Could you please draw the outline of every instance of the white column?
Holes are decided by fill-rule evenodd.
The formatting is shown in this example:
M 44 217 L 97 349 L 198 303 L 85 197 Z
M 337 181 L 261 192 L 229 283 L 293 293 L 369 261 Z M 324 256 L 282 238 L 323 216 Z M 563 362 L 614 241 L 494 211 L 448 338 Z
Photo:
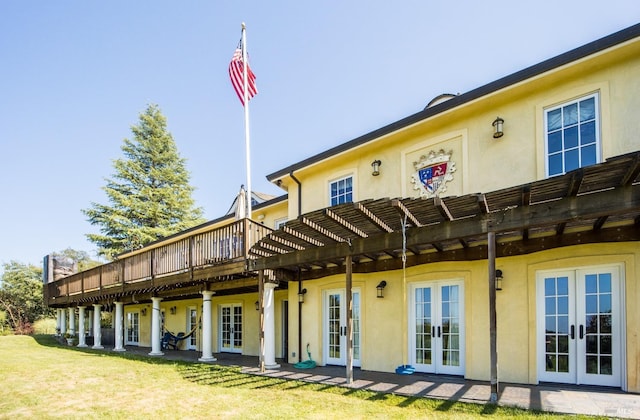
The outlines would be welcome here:
M 114 351 L 125 351 L 124 345 L 123 324 L 123 310 L 124 302 L 115 302 L 115 318 L 114 322 L 115 336 L 115 346 Z
M 69 333 L 73 336 L 75 336 L 75 310 L 73 307 L 68 308 L 69 324 Z
M 56 308 L 56 333 L 57 335 L 61 335 L 62 334 L 61 327 L 62 323 L 61 321 L 62 313 L 62 309 L 58 308 L 57 310 Z
M 162 298 L 156 297 L 152 297 L 152 316 L 151 339 L 151 351 L 148 355 L 155 356 L 161 356 L 165 354 L 161 350 L 161 330 L 160 332 L 161 324 L 160 319 L 161 315 L 160 304 Z
M 101 349 L 105 348 L 101 344 L 101 304 L 93 304 L 94 309 L 93 318 L 93 324 L 94 342 L 93 349 Z
M 217 360 L 212 353 L 212 306 L 211 299 L 214 292 L 210 291 L 202 291 L 203 299 L 202 328 L 202 357 L 197 360 L 204 362 L 216 361 Z
M 66 312 L 64 308 L 59 310 L 61 315 L 60 320 L 61 318 L 60 330 L 61 336 L 65 336 L 64 335 L 67 331 L 67 325 L 66 320 L 67 322 Z
M 263 302 L 264 306 L 264 345 L 265 349 L 264 360 L 266 369 L 277 369 L 281 366 L 275 362 L 275 322 L 274 299 L 274 291 L 276 284 L 269 282 L 264 282 Z
M 78 337 L 78 347 L 87 347 L 86 340 L 85 341 L 86 336 L 85 325 L 85 311 L 86 307 L 84 306 L 78 306 L 79 314 Z

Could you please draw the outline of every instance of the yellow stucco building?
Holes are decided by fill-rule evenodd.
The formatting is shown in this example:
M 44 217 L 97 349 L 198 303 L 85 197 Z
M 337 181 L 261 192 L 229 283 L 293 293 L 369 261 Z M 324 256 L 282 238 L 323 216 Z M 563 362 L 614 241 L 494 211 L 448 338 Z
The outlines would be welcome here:
M 162 354 L 164 333 L 185 333 L 177 348 L 203 352 L 202 361 L 215 360 L 214 353 L 231 352 L 261 356 L 267 365 L 277 369 L 276 359 L 292 364 L 307 359 L 307 347 L 318 364 L 351 366 L 367 370 L 404 373 L 411 371 L 456 375 L 471 379 L 527 383 L 550 382 L 609 386 L 640 393 L 639 341 L 640 187 L 640 25 L 636 25 L 462 94 L 436 97 L 424 110 L 266 176 L 285 194 L 254 205 L 250 219 L 240 220 L 231 214 L 126 255 L 111 265 L 50 282 L 45 291 L 49 305 L 57 308 L 60 329 L 69 329 L 78 311 L 78 332 L 94 336 L 99 326 L 90 322 L 84 310 L 114 310 L 115 348 L 128 344 L 152 347 L 152 354 Z

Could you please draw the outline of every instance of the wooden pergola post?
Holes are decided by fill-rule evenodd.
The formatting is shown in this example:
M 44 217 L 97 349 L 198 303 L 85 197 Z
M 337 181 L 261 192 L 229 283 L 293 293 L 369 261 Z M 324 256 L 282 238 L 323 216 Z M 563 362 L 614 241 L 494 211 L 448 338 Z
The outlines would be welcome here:
M 259 366 L 260 372 L 265 372 L 265 353 L 264 330 L 265 327 L 264 322 L 264 270 L 259 270 L 258 286 L 259 318 L 259 347 L 260 345 L 259 354 Z
M 489 308 L 489 319 L 490 341 L 490 385 L 491 389 L 490 400 L 491 403 L 497 403 L 499 389 L 497 367 L 497 323 L 496 308 L 495 267 L 496 249 L 495 236 L 495 232 L 489 230 L 488 235 L 488 268 Z
M 350 254 L 346 256 L 346 302 L 347 306 L 346 311 L 346 332 L 347 346 L 346 369 L 346 380 L 347 384 L 353 383 L 353 315 L 352 276 L 352 257 Z

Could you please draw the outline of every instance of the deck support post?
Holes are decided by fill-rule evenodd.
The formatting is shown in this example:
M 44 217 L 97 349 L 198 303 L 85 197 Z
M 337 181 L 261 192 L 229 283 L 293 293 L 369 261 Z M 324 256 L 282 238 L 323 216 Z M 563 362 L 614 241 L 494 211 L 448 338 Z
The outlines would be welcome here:
M 63 309 L 58 308 L 57 310 L 56 308 L 56 331 L 59 336 L 62 336 L 63 332 L 62 331 L 62 313 Z
M 151 356 L 161 356 L 165 354 L 161 350 L 161 314 L 160 303 L 163 299 L 159 297 L 152 297 L 152 316 L 151 339 L 151 352 L 148 354 Z
M 202 355 L 198 360 L 202 362 L 209 362 L 218 360 L 212 355 L 212 304 L 211 300 L 214 293 L 215 292 L 204 290 L 201 293 L 203 297 L 202 314 Z
M 86 340 L 85 319 L 86 311 L 85 313 L 86 307 L 84 306 L 78 306 L 79 315 L 78 330 L 78 347 L 87 347 Z
M 67 331 L 67 320 L 66 309 L 62 308 L 63 309 L 60 309 L 61 314 L 60 315 L 61 319 L 60 330 L 61 336 L 64 337 L 64 336 Z
M 101 349 L 105 348 L 101 344 L 101 304 L 93 304 L 94 309 L 93 314 L 93 324 L 94 342 L 93 349 Z
M 263 288 L 264 329 L 263 331 L 264 337 L 264 363 L 266 369 L 277 369 L 281 366 L 275 362 L 275 331 L 274 290 L 277 284 L 270 282 L 265 282 Z
M 114 351 L 127 351 L 124 347 L 123 319 L 123 312 L 124 302 L 115 302 L 115 318 L 114 322 L 115 336 L 115 344 Z

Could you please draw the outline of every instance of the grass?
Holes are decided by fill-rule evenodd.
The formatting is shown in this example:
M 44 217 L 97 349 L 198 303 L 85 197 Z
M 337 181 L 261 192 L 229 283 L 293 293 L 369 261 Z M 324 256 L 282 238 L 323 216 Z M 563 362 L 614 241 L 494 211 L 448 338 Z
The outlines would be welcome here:
M 513 418 L 559 419 L 564 418 L 592 418 L 587 416 L 565 416 L 534 412 L 513 408 L 461 403 L 415 397 L 407 397 L 312 383 L 244 374 L 236 367 L 171 361 L 125 353 L 117 353 L 74 348 L 59 345 L 52 336 L 2 336 L 0 342 L 0 418 L 100 418 L 119 419 L 156 418 L 160 419 L 193 418 L 302 418 L 319 419 L 396 418 L 400 419 L 433 418 L 476 418 L 490 416 Z

